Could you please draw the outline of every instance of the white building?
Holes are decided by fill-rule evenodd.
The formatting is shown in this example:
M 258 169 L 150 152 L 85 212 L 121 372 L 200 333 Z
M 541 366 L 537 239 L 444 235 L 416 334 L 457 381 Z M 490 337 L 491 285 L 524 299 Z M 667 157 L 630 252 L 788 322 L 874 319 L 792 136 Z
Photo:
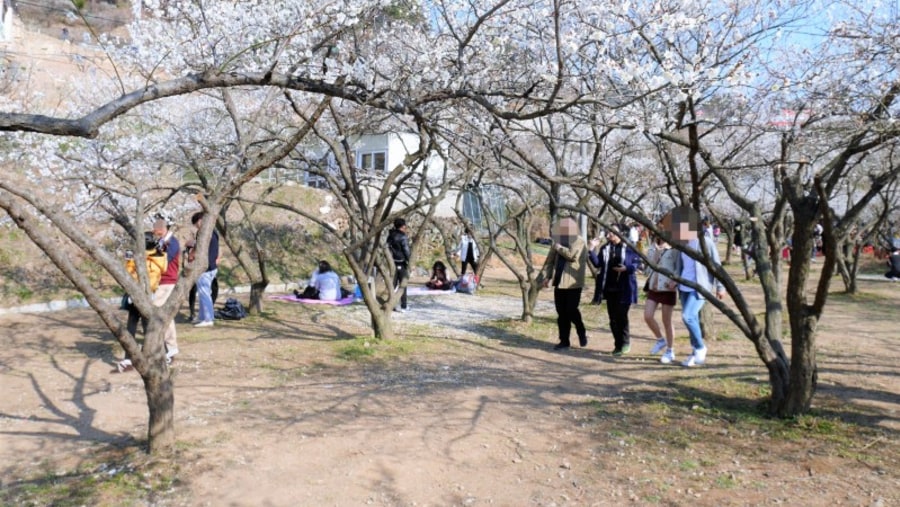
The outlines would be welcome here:
M 383 134 L 367 134 L 351 140 L 349 144 L 355 157 L 356 166 L 361 170 L 372 176 L 382 176 L 402 163 L 407 156 L 418 151 L 420 140 L 418 135 L 411 133 L 385 133 Z M 430 178 L 438 178 L 445 167 L 444 160 L 432 153 L 425 162 L 424 174 Z
M 354 164 L 358 171 L 357 177 L 362 184 L 369 187 L 373 201 L 387 174 L 403 163 L 405 158 L 419 149 L 419 136 L 413 133 L 392 133 L 368 134 L 357 136 L 347 141 Z M 457 215 L 454 209 L 458 206 L 461 213 L 478 228 L 484 219 L 480 204 L 481 199 L 496 213 L 503 213 L 502 199 L 495 189 L 483 188 L 477 192 L 471 188 L 461 195 L 456 191 L 449 191 L 443 201 L 439 204 L 434 216 L 454 219 Z M 272 169 L 262 174 L 259 179 L 266 181 L 294 181 L 316 188 L 327 188 L 327 182 L 320 173 L 321 169 L 310 171 L 299 167 L 289 168 L 281 167 Z M 424 168 L 419 171 L 438 185 L 446 166 L 445 160 L 433 152 L 424 163 Z M 330 152 L 317 158 L 332 170 L 337 171 L 337 163 Z M 419 196 L 410 195 L 408 200 L 413 201 Z

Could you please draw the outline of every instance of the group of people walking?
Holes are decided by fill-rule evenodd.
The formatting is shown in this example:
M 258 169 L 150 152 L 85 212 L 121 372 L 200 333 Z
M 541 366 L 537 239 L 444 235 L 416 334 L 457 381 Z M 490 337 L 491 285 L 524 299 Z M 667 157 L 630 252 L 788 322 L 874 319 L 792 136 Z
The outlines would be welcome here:
M 594 302 L 606 302 L 610 329 L 614 340 L 613 356 L 621 356 L 631 351 L 629 308 L 638 301 L 637 274 L 643 263 L 641 256 L 625 241 L 628 229 L 615 225 L 608 226 L 604 245 L 597 237 L 587 244 L 581 237 L 578 225 L 574 219 L 566 217 L 558 222 L 549 254 L 537 280 L 545 287 L 553 286 L 558 326 L 559 341 L 554 348 L 558 350 L 569 348 L 571 331 L 574 326 L 581 347 L 587 346 L 587 335 L 579 307 L 589 265 L 594 268 L 596 279 Z M 711 274 L 704 263 L 698 261 L 691 255 L 673 248 L 660 237 L 656 237 L 646 256 L 652 266 L 647 269 L 648 277 L 643 290 L 648 294 L 643 318 L 656 339 L 650 354 L 662 354 L 660 361 L 667 365 L 675 361 L 673 313 L 676 302 L 681 301 L 682 319 L 689 333 L 692 352 L 681 364 L 687 368 L 705 364 L 707 352 L 700 324 L 700 313 L 705 301 L 699 287 L 721 299 L 725 295 L 723 286 Z M 677 208 L 664 219 L 662 226 L 689 251 L 702 258 L 708 258 L 717 266 L 721 262 L 713 239 L 697 227 L 696 212 L 687 208 Z M 662 315 L 662 327 L 655 319 L 657 307 Z M 668 274 L 675 275 L 688 283 L 677 283 Z

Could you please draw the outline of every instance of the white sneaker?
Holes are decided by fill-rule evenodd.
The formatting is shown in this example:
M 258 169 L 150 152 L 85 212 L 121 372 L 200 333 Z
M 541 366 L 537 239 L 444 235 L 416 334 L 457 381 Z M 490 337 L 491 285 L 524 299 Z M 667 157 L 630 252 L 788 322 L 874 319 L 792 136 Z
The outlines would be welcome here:
M 694 350 L 694 356 L 696 357 L 698 364 L 704 364 L 707 354 L 707 349 L 708 348 L 704 347 L 703 348 L 697 349 Z
M 171 349 L 168 349 L 166 355 L 167 359 L 171 358 L 179 353 L 179 348 L 175 347 Z
M 122 373 L 130 370 L 133 368 L 131 359 L 123 359 L 117 363 L 117 369 L 119 373 Z
M 655 355 L 659 353 L 665 349 L 667 345 L 666 339 L 662 338 L 658 338 L 657 342 L 655 343 L 650 352 L 651 355 Z
M 682 361 L 682 366 L 688 367 L 692 367 L 699 366 L 704 364 L 707 350 L 705 347 L 701 349 L 694 349 L 694 352 L 683 363 Z
M 669 364 L 675 361 L 675 355 L 673 349 L 669 349 L 661 356 L 660 361 L 663 364 Z
M 210 327 L 214 325 L 214 321 L 201 321 L 194 325 L 194 327 Z

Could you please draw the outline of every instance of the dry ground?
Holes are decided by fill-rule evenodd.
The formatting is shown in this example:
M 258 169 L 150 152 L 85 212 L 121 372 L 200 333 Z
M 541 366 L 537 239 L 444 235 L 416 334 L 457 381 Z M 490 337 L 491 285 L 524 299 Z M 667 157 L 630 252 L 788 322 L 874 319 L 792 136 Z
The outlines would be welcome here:
M 812 415 L 787 422 L 762 419 L 756 406 L 767 394 L 765 374 L 749 343 L 725 326 L 711 346 L 710 365 L 694 370 L 663 366 L 644 354 L 652 344 L 636 308 L 631 311 L 635 353 L 618 361 L 607 355 L 611 342 L 602 308 L 584 307 L 591 340 L 587 349 L 553 353 L 553 308 L 545 299 L 534 327 L 518 325 L 519 303 L 502 280 L 487 278 L 489 294 L 415 298 L 413 312 L 397 316 L 399 338 L 387 344 L 367 340 L 367 315 L 362 307 L 314 307 L 272 303 L 267 315 L 199 331 L 179 323 L 181 354 L 175 365 L 178 454 L 172 459 L 151 459 L 141 452 L 147 422 L 146 401 L 138 375 L 111 373 L 118 348 L 90 310 L 74 310 L 49 314 L 0 315 L 0 505 L 420 506 L 747 505 L 900 505 L 898 432 L 900 428 L 900 388 L 896 298 L 900 285 L 864 282 L 860 298 L 833 297 L 819 335 L 820 388 Z M 57 89 L 56 76 L 78 70 L 83 51 L 54 37 L 30 34 L 5 46 L 14 50 L 27 41 L 30 52 L 47 52 L 28 87 L 49 86 L 49 98 Z M 686 337 L 679 337 L 680 356 L 687 350 Z
M 488 289 L 478 296 L 454 295 L 414 298 L 412 312 L 396 316 L 400 337 L 386 344 L 367 340 L 367 314 L 363 306 L 335 307 L 271 303 L 267 315 L 200 330 L 179 323 L 181 354 L 175 364 L 178 453 L 174 459 L 151 459 L 141 451 L 147 420 L 145 397 L 138 375 L 112 373 L 118 347 L 89 310 L 0 317 L 0 386 L 0 455 L 3 503 L 11 505 L 411 506 L 754 505 L 899 505 L 898 441 L 900 397 L 895 298 L 900 285 L 865 281 L 861 297 L 834 296 L 819 339 L 820 388 L 813 415 L 786 422 L 761 418 L 757 405 L 767 392 L 765 374 L 749 343 L 723 327 L 710 347 L 710 365 L 696 369 L 663 366 L 645 354 L 652 344 L 637 307 L 631 311 L 635 353 L 617 361 L 606 353 L 612 345 L 602 307 L 585 306 L 590 346 L 561 354 L 550 350 L 555 334 L 550 294 L 544 294 L 534 327 L 515 322 L 521 307 L 507 282 L 486 277 Z M 687 350 L 686 336 L 680 336 L 680 356 Z

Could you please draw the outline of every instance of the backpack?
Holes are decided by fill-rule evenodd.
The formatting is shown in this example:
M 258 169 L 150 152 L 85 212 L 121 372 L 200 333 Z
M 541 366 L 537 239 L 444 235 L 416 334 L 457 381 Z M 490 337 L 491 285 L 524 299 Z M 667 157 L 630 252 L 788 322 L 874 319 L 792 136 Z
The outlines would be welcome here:
M 241 303 L 237 300 L 233 298 L 228 298 L 225 303 L 224 307 L 222 309 L 215 312 L 215 316 L 217 319 L 228 320 L 240 320 L 247 317 L 247 312 Z
M 456 285 L 457 292 L 472 294 L 474 294 L 477 288 L 478 280 L 474 273 L 466 273 L 459 279 Z

